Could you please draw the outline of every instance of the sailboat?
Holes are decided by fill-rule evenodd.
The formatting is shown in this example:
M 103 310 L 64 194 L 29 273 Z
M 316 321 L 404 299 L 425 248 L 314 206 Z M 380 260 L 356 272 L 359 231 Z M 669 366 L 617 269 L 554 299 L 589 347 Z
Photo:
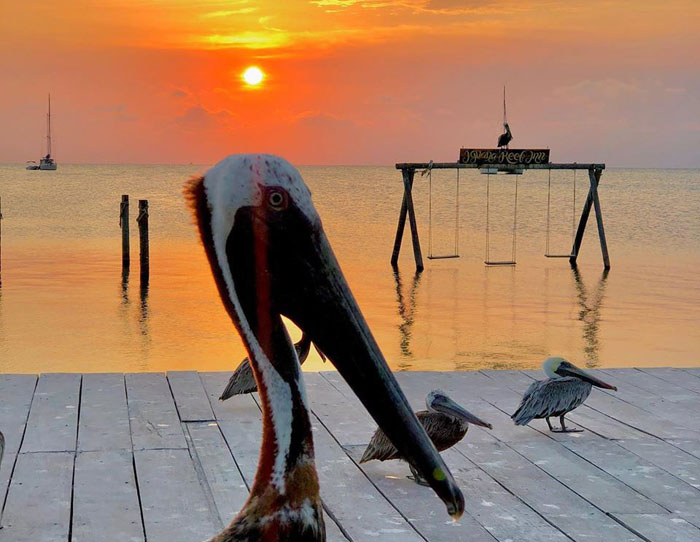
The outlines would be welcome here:
M 27 170 L 57 170 L 57 162 L 51 157 L 51 117 L 50 94 L 48 96 L 47 130 L 46 140 L 47 142 L 47 154 L 41 158 L 39 164 L 37 164 L 32 160 L 26 167 Z

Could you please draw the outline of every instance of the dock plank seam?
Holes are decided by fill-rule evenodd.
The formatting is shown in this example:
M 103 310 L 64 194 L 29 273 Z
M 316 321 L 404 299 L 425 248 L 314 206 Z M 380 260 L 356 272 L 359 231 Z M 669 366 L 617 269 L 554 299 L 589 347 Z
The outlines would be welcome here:
M 78 391 L 77 412 L 76 426 L 75 447 L 73 454 L 73 461 L 71 483 L 70 509 L 69 513 L 68 542 L 72 541 L 73 529 L 73 524 L 75 501 L 75 471 L 80 429 L 80 419 L 82 407 L 83 374 L 80 378 L 80 383 Z
M 652 373 L 642 368 L 635 367 L 634 369 L 644 373 L 653 377 L 682 389 L 686 391 L 689 391 L 694 393 L 700 395 L 700 393 L 696 389 L 688 388 L 677 383 L 666 379 L 661 375 L 654 373 Z M 690 376 L 693 382 L 696 380 L 700 381 L 700 379 L 694 374 L 687 371 L 682 371 L 686 374 Z
M 38 384 L 38 375 L 35 380 L 34 388 L 32 392 L 32 396 L 24 423 L 22 433 L 16 454 L 15 455 L 7 486 L 3 500 L 2 506 L 2 510 L 0 510 L 0 528 L 2 525 L 2 520 L 7 502 L 12 481 L 15 471 L 17 463 L 24 440 L 26 434 L 29 416 L 31 411 L 31 407 L 34 401 L 35 394 Z
M 205 497 L 209 509 L 214 520 L 218 520 L 220 529 L 224 528 L 230 520 L 223 518 L 216 504 L 212 490 L 204 472 L 201 462 L 193 442 L 188 426 L 186 422 L 181 422 L 183 431 L 188 447 L 189 454 L 193 464 L 196 475 Z
M 559 532 L 571 541 L 576 542 L 576 540 L 560 527 L 555 524 L 539 512 L 516 493 L 491 475 L 468 457 L 459 449 L 455 447 L 455 451 L 460 455 L 468 462 L 474 465 L 475 468 L 482 472 L 499 486 L 506 492 L 512 496 L 535 514 L 542 519 L 554 529 Z M 474 519 L 478 522 L 477 518 Z
M 131 443 L 131 461 L 138 502 L 140 519 L 141 521 L 141 528 L 144 539 L 145 542 L 148 540 L 146 535 L 145 522 L 141 492 L 135 458 L 133 438 L 131 423 L 131 416 L 129 410 L 129 400 L 128 388 L 125 375 L 122 375 L 123 382 L 127 407 L 127 415 L 129 427 L 129 436 Z
M 335 442 L 336 442 L 343 452 L 377 491 L 406 522 L 415 532 L 419 537 L 427 542 L 430 542 L 416 527 L 413 523 L 385 494 L 364 471 L 348 453 L 344 446 L 339 441 L 337 438 L 312 408 L 311 413 L 328 433 Z
M 546 437 L 550 440 L 561 445 L 565 449 L 596 469 L 600 471 L 605 475 L 611 477 L 632 491 L 653 502 L 670 514 L 672 511 L 662 504 L 657 502 L 651 497 L 640 492 L 625 482 L 589 460 L 584 456 L 560 443 L 538 428 L 533 427 L 533 429 Z M 599 509 L 603 513 L 608 514 L 608 512 L 597 506 L 593 502 L 589 501 L 586 497 L 580 494 L 530 460 L 526 456 L 519 454 L 531 463 L 576 494 L 593 506 Z M 487 402 L 505 414 L 509 415 L 509 413 L 502 408 L 484 399 Z M 516 449 L 510 446 L 507 442 L 499 441 L 500 442 L 515 452 L 519 453 Z
M 235 464 L 241 477 L 249 492 L 252 484 L 248 481 L 244 475 L 242 470 L 230 444 L 227 439 L 225 433 L 220 429 L 219 422 L 218 418 L 216 418 L 216 411 L 211 401 L 211 397 L 208 391 L 204 382 L 201 377 L 201 373 L 197 372 L 200 382 L 205 392 L 206 397 L 209 402 L 210 407 L 215 417 L 215 420 L 217 424 L 217 429 L 218 429 L 229 452 L 233 458 Z

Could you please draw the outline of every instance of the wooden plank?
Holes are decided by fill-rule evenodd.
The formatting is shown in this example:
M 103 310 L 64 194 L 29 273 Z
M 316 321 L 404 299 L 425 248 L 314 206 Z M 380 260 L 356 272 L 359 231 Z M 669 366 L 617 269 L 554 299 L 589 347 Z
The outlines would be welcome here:
M 416 271 L 422 271 L 424 268 L 417 226 L 415 211 L 412 196 L 412 191 L 413 181 L 415 170 L 402 170 L 402 173 L 404 185 L 404 196 L 406 200 L 410 228 L 411 230 L 414 253 L 414 257 L 416 265 Z
M 69 537 L 71 506 L 71 491 L 74 456 L 73 452 L 61 452 L 55 453 L 39 452 L 19 455 L 9 491 L 3 517 L 3 527 L 0 531 L 0 542 L 18 542 L 22 541 L 41 542 L 68 542 Z
M 650 542 L 697 542 L 700 538 L 700 529 L 675 515 L 669 514 L 649 515 L 651 514 L 616 514 L 615 517 L 625 525 L 644 536 Z
M 700 419 L 696 416 L 697 406 L 695 399 L 689 400 L 684 394 L 697 395 L 690 391 L 682 389 L 640 371 L 635 371 L 631 373 L 623 373 L 607 371 L 590 371 L 597 376 L 618 387 L 618 391 L 600 390 L 607 394 L 638 407 L 652 414 L 661 416 L 667 419 L 673 419 L 678 425 L 695 431 L 700 430 Z M 653 387 L 646 383 L 646 379 L 655 380 L 662 385 L 656 387 L 656 393 L 632 384 L 629 380 L 638 381 L 634 373 L 642 376 L 642 384 Z
M 124 378 L 122 374 L 101 374 L 97 373 L 83 375 L 78 441 L 78 450 L 83 451 L 114 450 L 131 450 L 132 445 L 130 431 L 128 411 Z
M 312 420 L 314 436 L 315 459 L 323 500 L 353 541 L 382 539 L 387 538 L 397 542 L 419 542 L 424 541 L 409 523 L 361 472 L 318 420 L 315 416 Z M 449 516 L 445 515 L 445 519 L 449 521 Z M 350 500 L 347 495 L 353 495 Z
M 37 379 L 36 375 L 0 375 L 0 426 L 5 439 L 5 446 L 4 455 L 0 467 L 0 496 L 3 500 L 9 486 L 11 474 L 14 467 L 20 445 L 24 434 Z
M 172 395 L 164 374 L 159 373 L 126 374 L 126 384 L 129 416 L 134 450 L 151 449 L 186 449 L 187 446 Z
M 691 521 L 700 523 L 700 491 L 694 487 L 623 448 L 614 442 L 597 439 L 587 441 L 573 440 L 563 443 L 566 447 L 624 483 L 646 497 L 662 506 L 668 511 L 674 512 Z M 628 513 L 646 513 L 641 506 L 635 511 Z M 605 489 L 601 487 L 601 494 L 607 495 Z M 612 510 L 606 510 L 613 513 L 625 513 Z M 654 512 L 660 514 L 664 512 Z
M 248 488 L 219 429 L 217 422 L 193 422 L 185 425 L 192 443 L 192 450 L 196 464 L 200 464 L 202 473 L 211 491 L 222 525 L 227 525 L 236 515 L 248 498 Z
M 621 383 L 618 389 L 630 384 L 634 386 L 634 391 L 641 389 L 646 391 L 653 395 L 667 399 L 671 401 L 698 400 L 697 393 L 678 386 L 639 369 L 633 368 L 623 369 L 603 369 L 599 371 L 617 380 Z
M 188 542 L 204 540 L 221 531 L 221 525 L 215 511 L 210 509 L 206 497 L 200 484 L 188 451 L 184 449 L 143 449 L 134 451 L 137 481 L 141 500 L 146 539 L 150 542 Z
M 145 537 L 134 473 L 132 452 L 123 450 L 111 450 L 107 451 L 79 452 L 75 462 L 72 531 L 71 542 L 93 542 L 97 540 L 111 540 L 123 542 L 144 542 Z
M 656 368 L 650 369 L 644 368 L 640 368 L 640 370 L 660 379 L 664 380 L 677 386 L 700 394 L 700 377 L 696 376 L 681 369 L 673 368 Z
M 216 419 L 210 405 L 209 400 L 201 381 L 198 373 L 193 371 L 169 371 L 167 376 L 175 402 L 181 421 L 185 422 L 196 421 L 210 421 Z
M 21 449 L 22 453 L 48 451 L 46 452 L 72 451 L 76 450 L 78 413 L 81 379 L 81 375 L 65 373 L 61 374 L 45 374 L 40 377 L 35 391 L 25 434 Z

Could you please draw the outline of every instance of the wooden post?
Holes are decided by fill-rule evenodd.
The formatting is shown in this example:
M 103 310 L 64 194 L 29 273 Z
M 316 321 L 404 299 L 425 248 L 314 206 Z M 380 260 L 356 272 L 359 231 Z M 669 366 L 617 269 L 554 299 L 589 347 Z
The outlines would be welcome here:
M 122 233 L 122 268 L 130 268 L 130 256 L 129 233 L 129 195 L 121 195 L 120 214 L 120 218 L 119 222 Z
M 602 219 L 602 214 L 597 189 L 602 173 L 601 169 L 591 167 L 589 170 L 589 178 L 591 186 L 589 190 L 587 198 L 583 208 L 571 252 L 569 260 L 570 264 L 575 265 L 579 253 L 582 240 L 590 213 L 591 207 L 595 207 L 604 265 L 606 269 L 610 268 L 609 257 Z
M 603 222 L 601 206 L 598 195 L 597 187 L 599 183 L 602 171 L 598 169 L 594 171 L 589 170 L 589 174 L 591 185 L 591 189 L 596 217 L 603 260 L 605 269 L 610 269 L 610 264 Z
M 148 279 L 149 273 L 149 245 L 148 222 L 148 200 L 139 200 L 139 212 L 137 217 L 137 221 L 139 229 L 140 249 L 140 271 L 141 279 Z
M 391 260 L 392 266 L 397 266 L 401 243 L 405 226 L 406 216 L 408 213 L 409 222 L 411 229 L 413 246 L 417 272 L 423 271 L 424 267 L 418 233 L 414 207 L 412 199 L 412 189 L 415 169 L 402 169 L 402 174 L 404 185 L 404 193 L 395 242 Z

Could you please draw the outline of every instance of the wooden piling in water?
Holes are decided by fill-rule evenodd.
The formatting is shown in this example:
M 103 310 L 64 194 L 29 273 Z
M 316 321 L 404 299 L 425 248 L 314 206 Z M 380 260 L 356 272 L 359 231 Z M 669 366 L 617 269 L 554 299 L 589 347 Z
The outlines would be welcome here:
M 142 279 L 148 279 L 149 273 L 149 244 L 148 221 L 148 200 L 139 200 L 139 212 L 137 217 L 137 221 L 139 229 L 140 249 L 140 274 Z
M 122 233 L 122 267 L 126 268 L 130 267 L 130 256 L 129 233 L 129 195 L 121 195 L 120 214 L 120 218 L 119 222 Z

